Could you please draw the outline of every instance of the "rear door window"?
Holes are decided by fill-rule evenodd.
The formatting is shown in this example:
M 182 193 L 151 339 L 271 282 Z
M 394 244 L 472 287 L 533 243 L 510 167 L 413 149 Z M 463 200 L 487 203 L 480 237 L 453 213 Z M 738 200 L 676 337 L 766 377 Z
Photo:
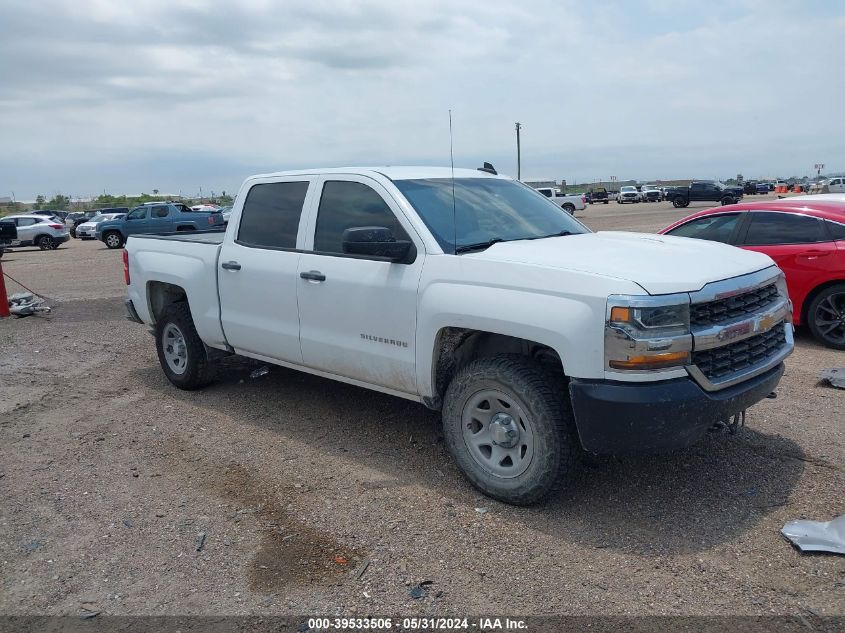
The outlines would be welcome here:
M 263 248 L 295 249 L 301 214 L 309 185 L 309 181 L 295 181 L 291 182 L 266 183 L 253 185 L 250 189 L 242 210 L 237 240 L 241 245 Z
M 828 240 L 820 220 L 813 217 L 781 212 L 752 212 L 748 230 L 744 241 L 744 245 L 755 246 L 786 244 L 797 244 L 823 242 Z
M 706 216 L 692 220 L 666 233 L 673 236 L 696 238 L 725 243 L 731 243 L 731 239 L 739 219 L 739 213 Z
M 152 210 L 152 217 L 159 218 L 166 218 L 169 214 L 169 210 L 168 206 L 164 205 L 154 206 Z

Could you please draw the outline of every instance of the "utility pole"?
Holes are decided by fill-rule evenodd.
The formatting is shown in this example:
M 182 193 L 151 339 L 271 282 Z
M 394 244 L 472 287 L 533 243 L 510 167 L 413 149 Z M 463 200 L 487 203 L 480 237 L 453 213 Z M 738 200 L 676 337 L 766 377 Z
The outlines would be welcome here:
M 517 160 L 518 176 L 518 180 L 521 180 L 521 154 L 520 135 L 520 131 L 522 127 L 522 123 L 516 122 L 515 124 L 517 147 Z

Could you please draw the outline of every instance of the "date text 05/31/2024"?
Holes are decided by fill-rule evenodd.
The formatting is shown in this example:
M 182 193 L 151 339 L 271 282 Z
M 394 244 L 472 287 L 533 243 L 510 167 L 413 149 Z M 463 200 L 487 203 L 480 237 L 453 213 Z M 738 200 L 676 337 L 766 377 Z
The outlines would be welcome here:
M 488 617 L 483 617 L 471 620 L 467 618 L 410 617 L 406 618 L 321 618 L 312 618 L 307 621 L 308 630 L 321 631 L 339 631 L 368 630 L 372 631 L 389 630 L 396 628 L 407 631 L 418 630 L 424 631 L 431 630 L 456 631 L 469 630 L 478 631 L 482 633 L 507 630 L 516 630 L 527 631 L 526 621 L 519 619 Z

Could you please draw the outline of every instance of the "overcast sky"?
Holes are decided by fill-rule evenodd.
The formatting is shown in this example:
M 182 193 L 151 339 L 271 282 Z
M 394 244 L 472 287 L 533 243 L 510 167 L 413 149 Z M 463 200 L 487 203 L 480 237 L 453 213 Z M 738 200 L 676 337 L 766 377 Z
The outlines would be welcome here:
M 455 165 L 473 167 L 487 159 L 503 172 L 516 176 L 515 121 L 522 121 L 522 178 L 550 178 L 582 181 L 609 177 L 649 179 L 681 177 L 783 176 L 808 174 L 820 160 L 832 171 L 845 171 L 845 3 L 840 1 L 736 0 L 551 1 L 439 0 L 346 2 L 339 0 L 239 0 L 230 4 L 209 0 L 0 0 L 0 196 L 15 194 L 20 201 L 60 192 L 75 196 L 109 193 L 235 191 L 248 174 L 284 169 L 355 164 L 449 164 L 448 109 L 453 109 Z

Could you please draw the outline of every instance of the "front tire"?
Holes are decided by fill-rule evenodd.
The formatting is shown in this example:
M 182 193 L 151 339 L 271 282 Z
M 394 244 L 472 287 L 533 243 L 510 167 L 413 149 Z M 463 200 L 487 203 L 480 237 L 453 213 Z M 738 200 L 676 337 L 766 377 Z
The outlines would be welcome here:
M 510 504 L 527 505 L 539 502 L 573 480 L 581 463 L 581 452 L 576 437 L 570 409 L 563 384 L 553 386 L 548 373 L 530 359 L 515 355 L 500 355 L 473 361 L 456 374 L 446 392 L 443 408 L 443 426 L 447 447 L 468 480 L 484 494 Z
M 214 366 L 208 359 L 205 348 L 195 328 L 188 304 L 184 302 L 178 302 L 169 305 L 156 323 L 155 332 L 157 353 L 162 368 L 169 381 L 178 388 L 185 390 L 194 390 L 205 386 L 213 380 Z
M 807 312 L 808 327 L 815 338 L 824 345 L 834 349 L 845 350 L 845 284 L 836 284 L 821 291 L 812 301 Z
M 108 249 L 115 249 L 120 248 L 124 245 L 124 240 L 122 234 L 117 231 L 110 231 L 104 235 L 103 240 Z

